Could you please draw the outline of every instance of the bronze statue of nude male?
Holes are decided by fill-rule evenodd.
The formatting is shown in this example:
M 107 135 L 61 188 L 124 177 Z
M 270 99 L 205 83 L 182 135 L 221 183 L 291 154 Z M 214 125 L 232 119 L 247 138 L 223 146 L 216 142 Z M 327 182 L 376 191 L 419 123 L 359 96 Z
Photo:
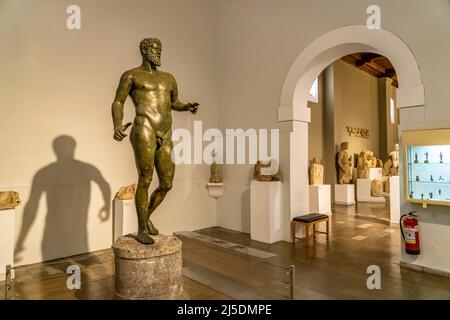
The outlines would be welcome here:
M 135 200 L 138 218 L 138 229 L 137 240 L 144 244 L 151 244 L 155 241 L 150 237 L 159 233 L 149 218 L 172 187 L 175 169 L 175 165 L 172 161 L 171 156 L 173 145 L 171 138 L 172 134 L 172 119 L 171 110 L 180 111 L 189 111 L 196 115 L 199 103 L 182 103 L 178 98 L 178 92 L 176 80 L 170 73 L 163 72 L 157 69 L 161 64 L 161 41 L 155 38 L 146 38 L 140 42 L 140 50 L 143 62 L 140 66 L 125 72 L 121 78 L 112 107 L 112 114 L 114 129 L 114 140 L 121 141 L 127 136 L 126 131 L 128 127 L 132 125 L 130 139 L 134 152 L 138 175 L 138 185 L 135 196 Z M 130 122 L 123 125 L 123 114 L 124 102 L 129 94 L 135 107 L 136 114 L 133 124 Z M 159 179 L 159 185 L 148 200 L 148 190 L 152 180 L 154 167 Z

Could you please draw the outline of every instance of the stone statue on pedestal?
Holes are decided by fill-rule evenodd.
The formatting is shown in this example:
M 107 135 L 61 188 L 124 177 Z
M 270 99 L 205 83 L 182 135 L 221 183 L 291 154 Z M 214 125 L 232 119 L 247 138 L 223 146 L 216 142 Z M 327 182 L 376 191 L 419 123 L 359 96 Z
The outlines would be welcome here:
M 395 144 L 394 147 L 394 151 L 392 151 L 389 155 L 392 165 L 390 169 L 390 175 L 393 176 L 398 176 L 399 174 L 399 144 Z
M 138 174 L 138 183 L 135 198 L 136 207 L 138 216 L 138 226 L 137 240 L 144 244 L 151 244 L 155 242 L 150 236 L 159 233 L 150 219 L 151 215 L 163 200 L 171 188 L 175 170 L 175 165 L 170 158 L 173 145 L 171 138 L 172 134 L 172 118 L 171 111 L 188 111 L 196 115 L 199 103 L 183 103 L 179 100 L 176 79 L 169 73 L 163 72 L 157 69 L 161 64 L 161 52 L 162 46 L 160 40 L 153 38 L 148 38 L 141 41 L 140 50 L 142 57 L 142 62 L 140 66 L 127 71 L 122 75 L 112 107 L 112 115 L 114 127 L 114 140 L 121 141 L 127 136 L 126 131 L 129 126 L 133 125 L 130 134 L 130 140 L 133 148 Z M 123 112 L 126 96 L 130 96 L 135 107 L 136 114 L 133 124 L 130 122 L 123 125 Z M 148 189 L 152 180 L 154 167 L 159 177 L 159 185 L 148 200 Z
M 348 142 L 343 142 L 340 146 L 340 151 L 338 152 L 337 161 L 339 184 L 347 184 L 351 183 L 352 177 L 352 158 L 348 156 Z
M 259 160 L 258 160 L 254 168 L 254 179 L 261 182 L 280 181 L 282 181 L 282 176 L 281 169 L 279 169 L 277 173 L 271 175 L 263 174 L 261 171 L 262 168 L 270 168 L 271 166 L 271 161 L 267 162 L 268 163 L 263 163 Z
M 310 186 L 311 185 L 322 185 L 323 183 L 324 167 L 317 158 L 314 157 L 310 162 L 309 173 Z
M 369 177 L 369 169 L 371 168 L 375 168 L 377 165 L 377 160 L 375 156 L 374 158 L 373 152 L 366 150 L 362 150 L 358 157 L 357 170 L 357 175 L 358 179 L 368 179 Z
M 223 182 L 222 175 L 222 166 L 218 164 L 215 162 L 214 161 L 211 165 L 210 172 L 211 176 L 210 179 L 210 183 L 221 183 Z
M 116 195 L 116 198 L 122 200 L 129 200 L 134 198 L 135 196 L 136 191 L 137 187 L 137 184 L 131 184 L 133 185 L 125 186 L 120 188 Z

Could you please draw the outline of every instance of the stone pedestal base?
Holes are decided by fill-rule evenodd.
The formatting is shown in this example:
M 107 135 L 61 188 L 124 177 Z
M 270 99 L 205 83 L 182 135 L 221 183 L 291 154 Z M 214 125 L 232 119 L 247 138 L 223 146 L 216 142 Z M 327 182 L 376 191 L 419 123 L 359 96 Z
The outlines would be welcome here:
M 115 294 L 117 299 L 138 300 L 170 300 L 189 299 L 183 289 L 182 276 L 182 259 L 181 252 L 182 244 L 180 240 L 174 236 L 160 235 L 151 237 L 155 240 L 155 244 L 145 245 L 140 243 L 135 239 L 135 235 L 130 234 L 119 238 L 114 244 L 115 266 Z
M 136 210 L 135 203 L 134 199 L 126 200 L 116 199 L 114 201 L 114 207 L 113 211 L 114 219 L 114 241 L 118 240 L 118 238 L 122 236 L 133 232 L 138 229 L 138 222 Z
M 351 206 L 349 205 L 355 205 L 355 194 L 354 185 L 352 184 L 336 184 L 335 187 L 335 204 Z
M 398 176 L 391 176 L 393 177 L 389 177 L 390 185 L 390 224 L 398 227 L 401 214 L 400 209 L 401 211 L 401 206 L 400 201 L 401 203 L 400 192 L 400 177 Z
M 282 184 L 280 181 L 262 182 L 253 180 L 251 183 L 250 188 L 250 209 L 251 239 L 254 240 L 270 244 L 276 242 L 281 241 L 283 237 L 282 232 Z
M 380 180 L 381 182 L 382 178 L 382 168 L 369 168 L 369 177 L 368 177 L 371 181 L 375 179 Z
M 15 209 L 8 209 L 6 210 L 0 210 L 0 282 L 5 280 L 5 275 L 6 266 L 9 265 L 14 266 L 14 246 L 15 240 L 14 236 L 15 224 Z
M 369 179 L 357 179 L 357 191 L 356 193 L 358 202 L 366 202 L 381 203 L 385 203 L 386 199 L 383 197 L 373 197 L 371 194 L 371 180 Z
M 309 197 L 310 213 L 317 213 L 330 215 L 332 214 L 331 207 L 331 185 L 309 185 Z

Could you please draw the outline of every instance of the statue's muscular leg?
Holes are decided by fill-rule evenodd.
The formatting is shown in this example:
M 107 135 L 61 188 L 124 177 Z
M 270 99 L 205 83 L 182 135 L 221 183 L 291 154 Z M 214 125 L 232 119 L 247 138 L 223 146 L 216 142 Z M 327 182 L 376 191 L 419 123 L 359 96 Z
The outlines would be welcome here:
M 151 244 L 155 241 L 150 237 L 147 225 L 149 219 L 148 204 L 148 190 L 152 180 L 154 166 L 156 147 L 157 146 L 155 134 L 151 128 L 146 126 L 143 128 L 139 128 L 139 130 L 132 130 L 130 134 L 130 138 L 134 151 L 136 164 L 139 176 L 138 179 L 138 184 L 135 196 L 135 201 L 138 217 L 138 231 L 137 240 L 144 244 Z
M 175 165 L 172 161 L 171 157 L 171 153 L 173 148 L 173 144 L 170 138 L 164 139 L 158 138 L 158 146 L 156 151 L 155 162 L 156 170 L 158 175 L 159 181 L 159 185 L 157 189 L 152 193 L 148 209 L 149 214 L 148 225 L 148 229 L 149 233 L 156 236 L 159 232 L 154 226 L 150 219 L 150 216 L 163 200 L 172 187 L 175 169 Z

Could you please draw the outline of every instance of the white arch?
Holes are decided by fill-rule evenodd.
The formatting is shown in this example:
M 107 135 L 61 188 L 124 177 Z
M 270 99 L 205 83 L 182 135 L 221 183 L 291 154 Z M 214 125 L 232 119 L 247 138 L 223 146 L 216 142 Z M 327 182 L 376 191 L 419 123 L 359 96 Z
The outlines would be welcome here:
M 282 90 L 278 115 L 278 121 L 285 121 L 293 120 L 310 122 L 310 115 L 307 106 L 307 95 L 314 80 L 326 67 L 336 60 L 351 53 L 360 52 L 372 52 L 381 54 L 389 59 L 396 70 L 399 86 L 397 93 L 397 104 L 398 108 L 424 105 L 424 89 L 421 81 L 419 67 L 413 54 L 406 44 L 394 34 L 384 29 L 370 30 L 364 25 L 354 25 L 336 29 L 321 36 L 306 47 L 297 58 L 290 69 L 284 83 Z
M 315 79 L 325 68 L 336 60 L 348 54 L 359 52 L 372 52 L 381 54 L 389 59 L 395 68 L 398 79 L 399 87 L 396 92 L 398 108 L 421 106 L 425 105 L 424 88 L 421 80 L 419 67 L 413 54 L 406 44 L 394 34 L 386 30 L 370 30 L 364 25 L 354 25 L 336 29 L 323 35 L 308 45 L 300 54 L 291 67 L 283 85 L 278 113 L 278 120 L 289 133 L 289 143 L 280 147 L 280 152 L 284 156 L 288 174 L 288 179 L 283 187 L 285 198 L 283 208 L 283 239 L 289 242 L 289 223 L 294 216 L 309 213 L 308 153 L 308 124 L 310 120 L 310 110 L 307 106 L 308 95 L 310 87 Z

